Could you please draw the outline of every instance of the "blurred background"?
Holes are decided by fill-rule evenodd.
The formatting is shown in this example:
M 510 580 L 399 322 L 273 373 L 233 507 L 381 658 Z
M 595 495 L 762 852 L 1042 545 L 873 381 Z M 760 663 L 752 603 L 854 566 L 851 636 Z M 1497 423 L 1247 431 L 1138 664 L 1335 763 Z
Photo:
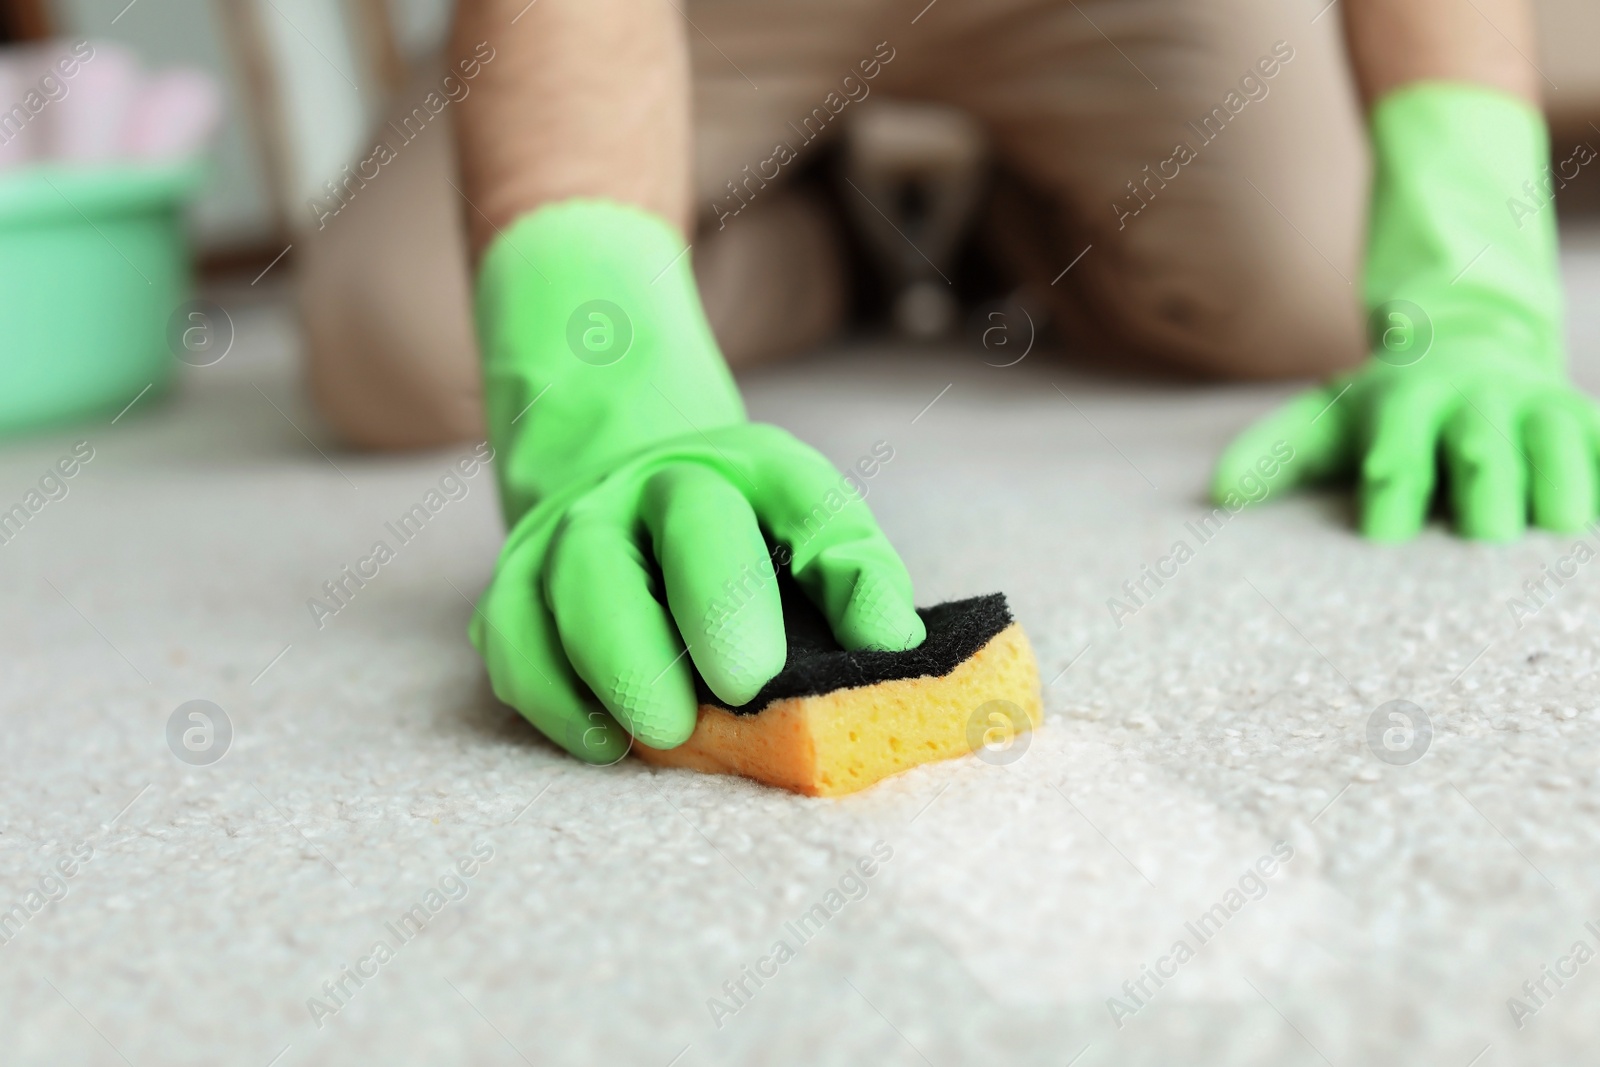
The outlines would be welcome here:
M 454 5 L 452 0 L 133 0 L 0 0 L 0 38 L 8 47 L 52 36 L 120 42 L 154 66 L 181 65 L 210 73 L 222 90 L 223 113 L 214 148 L 215 173 L 194 205 L 190 231 L 202 268 L 211 271 L 265 264 L 292 240 L 291 231 L 312 221 L 304 206 L 309 199 L 325 195 L 324 183 L 363 155 L 389 95 L 403 86 L 411 70 L 441 48 Z M 1536 0 L 1541 32 L 1541 66 L 1560 90 L 1551 94 L 1551 118 L 1557 147 L 1576 137 L 1600 137 L 1589 124 L 1600 121 L 1600 64 L 1593 53 L 1600 36 L 1600 5 L 1588 0 Z M 1592 183 L 1577 183 L 1564 192 L 1581 193 Z
M 440 49 L 449 27 L 453 0 L 133 0 L 0 0 L 0 41 L 9 47 L 54 37 L 120 42 L 153 66 L 184 66 L 207 71 L 221 87 L 224 112 L 214 147 L 214 177 L 195 204 L 191 222 L 196 252 L 206 270 L 241 267 L 260 258 L 262 267 L 290 241 L 290 229 L 311 222 L 304 207 L 343 166 L 360 158 L 388 96 L 404 84 L 409 70 Z M 1557 86 L 1549 108 L 1558 146 L 1567 139 L 1598 135 L 1588 124 L 1600 120 L 1600 62 L 1594 61 L 1595 42 L 1600 42 L 1600 6 L 1590 0 L 1536 0 L 1541 32 L 1541 67 Z
M 193 206 L 189 231 L 202 268 L 211 271 L 245 266 L 258 257 L 262 266 L 285 247 L 292 227 L 303 224 L 307 199 L 325 194 L 324 183 L 355 161 L 389 94 L 403 85 L 408 69 L 442 46 L 453 4 L 445 0 L 133 0 L 5 0 L 0 3 L 0 39 L 8 49 L 54 37 L 120 43 L 153 68 L 180 66 L 209 73 L 221 91 L 222 113 L 212 152 L 214 171 Z
M 255 290 L 287 305 L 296 232 L 316 220 L 306 209 L 357 155 L 389 96 L 445 36 L 450 10 L 444 0 L 218 0 L 0 0 L 0 294 L 0 435 L 18 435 L 118 409 L 138 395 L 156 399 L 177 375 L 178 360 L 203 367 L 231 347 L 232 323 L 216 304 L 189 306 L 192 297 L 234 277 L 257 281 L 273 265 L 279 274 Z
M 0 433 L 59 423 L 79 412 L 116 408 L 145 385 L 171 378 L 174 352 L 185 362 L 205 364 L 210 336 L 221 328 L 203 308 L 171 318 L 200 286 L 262 280 L 284 301 L 318 220 L 316 203 L 335 207 L 334 183 L 368 157 L 395 96 L 433 71 L 451 19 L 453 0 L 0 0 L 0 235 L 1 337 L 5 337 L 7 387 L 0 402 Z M 1600 6 L 1589 0 L 1536 0 L 1556 164 L 1569 159 L 1577 142 L 1600 144 L 1600 64 L 1591 52 L 1600 35 Z M 902 334 L 943 335 L 959 330 L 958 311 L 943 288 L 893 276 L 901 238 L 866 218 L 861 241 L 887 240 L 873 297 Z M 1557 193 L 1568 218 L 1600 211 L 1600 183 L 1586 170 Z M 68 76 L 57 61 L 76 48 L 96 55 Z M 952 158 L 949 127 L 918 150 Z M 976 291 L 956 289 L 967 302 L 1006 299 L 1006 292 L 983 292 L 981 277 Z M 933 204 L 934 227 L 949 231 L 958 210 Z M 923 227 L 918 245 L 954 242 Z M 98 308 L 94 316 L 59 314 L 86 301 Z M 362 444 L 362 434 L 340 424 L 341 436 Z M 899 219 L 901 231 L 917 233 L 916 219 Z M 38 365 L 45 350 L 53 363 L 47 376 Z

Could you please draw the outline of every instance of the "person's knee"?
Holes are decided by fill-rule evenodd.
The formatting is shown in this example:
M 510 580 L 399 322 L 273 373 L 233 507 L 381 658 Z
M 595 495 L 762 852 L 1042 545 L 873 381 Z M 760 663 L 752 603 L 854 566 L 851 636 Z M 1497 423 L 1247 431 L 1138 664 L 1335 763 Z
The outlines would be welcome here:
M 724 356 L 735 369 L 770 362 L 821 344 L 836 332 L 845 318 L 846 298 L 844 247 L 825 205 L 817 196 L 791 187 L 778 190 L 751 205 L 751 210 L 723 228 L 706 224 L 696 239 L 694 268 L 707 317 Z
M 371 448 L 417 448 L 482 436 L 481 384 L 472 319 L 466 240 L 451 185 L 451 140 L 446 116 L 404 146 L 375 180 L 323 227 L 298 241 L 301 254 L 300 304 L 307 347 L 308 383 L 312 402 L 321 415 L 349 444 Z
M 483 435 L 481 389 L 470 325 L 459 322 L 454 309 L 408 307 L 394 289 L 359 279 L 349 271 L 336 272 L 338 279 L 323 277 L 323 271 L 308 265 L 303 282 L 302 317 L 307 354 L 307 388 L 314 408 L 345 442 L 357 447 L 381 449 L 427 448 Z
M 1315 255 L 1301 256 L 1292 249 L 1242 241 L 1234 256 L 1221 249 L 1207 261 L 1109 259 L 1088 284 L 1099 292 L 1100 332 L 1112 346 L 1176 368 L 1209 376 L 1247 378 L 1320 377 L 1358 364 L 1366 352 L 1358 296 L 1346 275 Z

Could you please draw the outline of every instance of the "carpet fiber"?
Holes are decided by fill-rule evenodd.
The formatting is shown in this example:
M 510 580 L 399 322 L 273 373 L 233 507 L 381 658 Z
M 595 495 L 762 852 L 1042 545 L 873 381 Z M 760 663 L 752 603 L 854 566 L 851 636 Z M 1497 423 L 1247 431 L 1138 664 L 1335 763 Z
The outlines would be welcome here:
M 0 507 L 11 507 L 82 439 L 94 455 L 0 552 L 4 772 L 0 781 L 0 1015 L 7 1063 L 24 1064 L 962 1064 L 1492 1065 L 1590 1062 L 1600 1003 L 1595 973 L 1600 910 L 1600 584 L 1583 566 L 1536 615 L 1515 619 L 1507 604 L 1576 540 L 1537 533 L 1508 548 L 1464 543 L 1438 528 L 1399 548 L 1356 538 L 1345 496 L 1316 494 L 1246 511 L 1197 537 L 1209 462 L 1231 433 L 1288 391 L 1091 380 L 1041 353 L 1001 370 L 972 353 L 842 349 L 747 380 L 751 410 L 815 443 L 843 468 L 887 441 L 894 455 L 868 484 L 869 501 L 907 560 L 921 605 L 1003 590 L 1040 656 L 1048 719 L 1019 760 L 927 765 L 844 801 L 805 799 L 732 779 L 623 764 L 592 770 L 564 757 L 490 696 L 464 631 L 501 539 L 489 474 L 441 482 L 468 447 L 412 457 L 354 456 L 331 446 L 299 399 L 291 319 L 280 299 L 220 292 L 240 330 L 235 349 L 216 367 L 186 370 L 177 396 L 0 452 Z M 1588 389 L 1600 386 L 1600 242 L 1577 238 L 1567 252 L 1574 363 Z M 1132 614 L 1107 606 L 1182 541 L 1190 557 Z M 1390 700 L 1413 703 L 1432 726 L 1428 752 L 1410 763 L 1391 756 L 1426 735 L 1420 715 L 1368 722 Z M 419 530 L 396 522 L 443 483 L 449 491 Z M 367 566 L 381 540 L 394 558 Z

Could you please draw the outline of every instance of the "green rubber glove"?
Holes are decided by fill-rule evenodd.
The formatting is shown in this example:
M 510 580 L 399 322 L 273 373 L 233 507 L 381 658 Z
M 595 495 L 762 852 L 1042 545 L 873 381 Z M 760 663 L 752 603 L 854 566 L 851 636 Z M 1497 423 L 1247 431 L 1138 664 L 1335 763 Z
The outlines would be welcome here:
M 1600 423 L 1593 402 L 1570 385 L 1565 375 L 1554 209 L 1525 199 L 1524 185 L 1544 172 L 1549 156 L 1545 122 L 1531 106 L 1502 92 L 1471 84 L 1435 82 L 1410 85 L 1380 100 L 1370 120 L 1376 167 L 1364 290 L 1373 336 L 1372 358 L 1365 366 L 1297 398 L 1238 437 L 1223 454 L 1215 472 L 1213 495 L 1219 501 L 1266 495 L 1248 491 L 1262 474 L 1270 492 L 1329 477 L 1355 477 L 1359 484 L 1362 532 L 1375 540 L 1400 541 L 1416 535 L 1425 520 L 1436 489 L 1436 460 L 1442 455 L 1456 527 L 1463 536 L 1492 540 L 1513 539 L 1524 530 L 1530 506 L 1535 523 L 1553 530 L 1575 531 L 1596 515 L 1596 460 Z M 1287 444 L 1294 456 L 1287 463 L 1259 462 Z
M 641 210 L 606 202 L 575 200 L 547 206 L 522 218 L 490 246 L 478 278 L 476 316 L 483 357 L 486 416 L 509 535 L 469 630 L 499 698 L 515 707 L 551 739 L 585 760 L 609 764 L 627 752 L 631 736 L 663 749 L 686 741 L 697 720 L 692 663 L 720 699 L 745 703 L 785 665 L 786 644 L 769 537 L 845 648 L 904 650 L 924 640 L 907 571 L 860 498 L 820 454 L 774 426 L 751 424 L 704 316 L 682 242 L 667 223 Z

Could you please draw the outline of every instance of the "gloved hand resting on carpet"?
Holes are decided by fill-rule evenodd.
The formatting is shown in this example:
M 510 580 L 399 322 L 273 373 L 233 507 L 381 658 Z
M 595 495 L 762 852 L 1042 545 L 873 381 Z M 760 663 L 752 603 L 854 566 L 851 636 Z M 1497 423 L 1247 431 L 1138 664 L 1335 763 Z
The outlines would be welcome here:
M 1403 541 L 1419 532 L 1436 491 L 1436 458 L 1442 454 L 1456 527 L 1464 537 L 1506 541 L 1522 533 L 1530 507 L 1535 523 L 1553 530 L 1574 531 L 1595 517 L 1600 417 L 1592 400 L 1569 385 L 1564 369 L 1554 211 L 1523 202 L 1523 183 L 1543 173 L 1549 157 L 1544 119 L 1529 105 L 1501 91 L 1465 83 L 1422 81 L 1380 99 L 1370 121 L 1376 168 L 1364 295 L 1371 316 L 1373 356 L 1367 365 L 1302 395 L 1242 434 L 1227 448 L 1216 469 L 1213 494 L 1221 502 L 1280 440 L 1294 447 L 1294 458 L 1269 479 L 1271 493 L 1325 477 L 1354 476 L 1359 482 L 1362 532 L 1377 540 Z
M 470 628 L 497 694 L 558 743 L 586 761 L 613 762 L 630 744 L 618 723 L 645 745 L 668 749 L 688 739 L 697 719 L 691 661 L 717 696 L 733 705 L 746 702 L 783 667 L 786 653 L 782 616 L 765 534 L 783 547 L 796 582 L 822 611 L 843 647 L 904 650 L 924 640 L 907 571 L 862 502 L 821 455 L 777 427 L 750 423 L 705 319 L 682 241 L 667 223 L 643 210 L 603 201 L 573 200 L 546 206 L 518 220 L 488 248 L 478 280 L 476 317 L 483 355 L 485 407 L 509 535 Z

